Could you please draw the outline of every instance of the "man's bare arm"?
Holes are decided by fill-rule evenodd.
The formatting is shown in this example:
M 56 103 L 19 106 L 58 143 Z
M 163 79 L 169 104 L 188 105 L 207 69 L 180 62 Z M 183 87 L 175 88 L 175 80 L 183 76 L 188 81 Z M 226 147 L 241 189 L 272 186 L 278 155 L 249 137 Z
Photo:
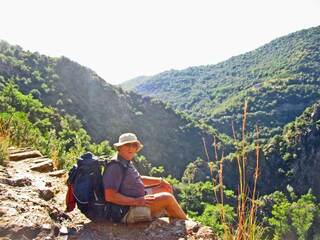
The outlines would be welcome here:
M 145 176 L 141 176 L 141 178 L 145 187 L 157 185 L 160 185 L 162 181 L 162 178 L 157 177 Z
M 150 195 L 148 195 L 141 197 L 138 198 L 128 197 L 118 192 L 113 189 L 105 189 L 104 196 L 105 196 L 105 200 L 109 202 L 121 205 L 130 206 L 147 206 L 155 199 Z
M 173 189 L 171 185 L 165 180 L 161 178 L 146 176 L 141 176 L 141 178 L 143 182 L 145 187 L 148 188 L 155 188 L 160 187 L 166 189 L 167 192 L 173 193 Z

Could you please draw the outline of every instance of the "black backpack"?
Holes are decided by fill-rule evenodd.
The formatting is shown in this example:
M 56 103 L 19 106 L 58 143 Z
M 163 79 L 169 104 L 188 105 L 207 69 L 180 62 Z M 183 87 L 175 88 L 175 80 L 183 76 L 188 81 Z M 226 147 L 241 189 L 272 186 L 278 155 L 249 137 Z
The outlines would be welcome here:
M 112 220 L 115 222 L 119 222 L 124 216 L 128 212 L 129 207 L 106 202 L 104 197 L 103 174 L 108 166 L 111 164 L 118 164 L 122 166 L 124 172 L 123 176 L 125 176 L 126 171 L 126 167 L 119 162 L 114 160 L 112 161 L 99 161 L 98 158 L 91 153 L 87 152 L 80 157 L 77 161 L 77 165 L 73 166 L 73 167 L 69 172 L 69 177 L 67 183 L 72 186 L 73 191 L 73 195 L 75 199 L 77 206 L 84 215 L 88 218 L 93 221 L 108 220 Z

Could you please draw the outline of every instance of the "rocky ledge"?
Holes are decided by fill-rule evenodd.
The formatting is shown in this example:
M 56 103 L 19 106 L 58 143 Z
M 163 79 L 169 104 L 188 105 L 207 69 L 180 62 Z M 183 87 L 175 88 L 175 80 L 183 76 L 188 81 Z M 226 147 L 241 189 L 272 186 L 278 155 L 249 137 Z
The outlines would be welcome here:
M 67 189 L 65 183 L 67 177 L 65 171 L 54 171 L 52 163 L 52 160 L 44 157 L 38 152 L 31 149 L 12 149 L 10 153 L 12 161 L 8 162 L 7 166 L 0 166 L 0 239 L 81 239 L 85 240 L 96 239 L 126 239 L 130 240 L 165 239 L 171 240 L 194 239 L 217 239 L 210 228 L 191 220 L 176 220 L 169 222 L 168 218 L 160 218 L 152 222 L 135 224 L 128 225 L 109 222 L 94 223 L 87 219 L 77 210 L 67 214 L 64 212 L 65 206 L 65 194 Z

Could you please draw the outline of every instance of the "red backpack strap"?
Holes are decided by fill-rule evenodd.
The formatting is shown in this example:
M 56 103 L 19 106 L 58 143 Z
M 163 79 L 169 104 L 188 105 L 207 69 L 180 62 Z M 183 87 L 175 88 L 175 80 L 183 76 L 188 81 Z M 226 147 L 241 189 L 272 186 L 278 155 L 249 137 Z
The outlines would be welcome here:
M 74 196 L 73 189 L 72 185 L 70 184 L 68 184 L 68 188 L 66 196 L 66 212 L 70 212 L 73 211 L 76 205 L 76 200 Z

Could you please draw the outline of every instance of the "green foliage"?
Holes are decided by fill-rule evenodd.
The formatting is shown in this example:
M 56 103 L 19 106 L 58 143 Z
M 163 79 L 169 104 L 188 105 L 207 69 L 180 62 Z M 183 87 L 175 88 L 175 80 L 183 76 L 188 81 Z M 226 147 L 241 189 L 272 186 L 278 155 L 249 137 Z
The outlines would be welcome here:
M 287 185 L 291 185 L 295 190 L 298 195 L 304 194 L 311 188 L 316 197 L 320 197 L 320 186 L 314 180 L 320 170 L 318 163 L 318 158 L 320 143 L 320 127 L 319 123 L 320 115 L 320 102 L 318 101 L 304 111 L 305 112 L 294 121 L 286 125 L 281 135 L 277 135 L 273 138 L 265 145 L 263 150 L 265 159 L 261 182 L 270 187 L 270 191 L 280 190 L 284 191 Z M 268 180 L 272 174 L 272 183 Z
M 237 129 L 241 129 L 242 105 L 245 99 L 250 99 L 249 109 L 250 119 L 248 123 L 248 129 L 253 129 L 256 124 L 263 130 L 261 137 L 266 138 L 280 132 L 279 128 L 292 121 L 307 107 L 320 97 L 319 76 L 320 65 L 319 61 L 320 53 L 320 26 L 300 31 L 277 39 L 253 51 L 234 57 L 215 65 L 208 65 L 188 68 L 183 70 L 171 70 L 146 78 L 139 78 L 123 84 L 124 87 L 128 87 L 138 93 L 159 99 L 170 104 L 175 110 L 183 112 L 194 118 L 208 123 L 222 132 L 232 136 L 232 121 Z
M 53 159 L 55 167 L 60 168 L 70 168 L 75 162 L 78 156 L 86 151 L 90 150 L 96 154 L 109 155 L 113 152 L 107 141 L 99 144 L 91 143 L 91 139 L 87 132 L 83 129 L 80 121 L 73 116 L 68 115 L 62 116 L 53 109 L 45 107 L 39 100 L 34 99 L 31 94 L 26 95 L 20 92 L 15 84 L 9 83 L 3 89 L 0 93 L 0 108 L 2 111 L 0 114 L 0 123 L 6 123 L 1 125 L 1 131 L 6 133 L 6 141 L 1 141 L 1 155 L 3 160 L 6 156 L 6 142 L 10 145 L 21 147 L 33 147 L 38 149 L 45 155 Z
M 307 233 L 313 222 L 315 215 L 316 212 L 315 197 L 310 193 L 307 194 L 302 196 L 301 197 L 297 202 L 293 202 L 292 205 L 292 211 L 291 216 L 292 220 L 292 224 L 295 228 L 297 232 L 298 238 L 299 240 L 303 240 L 307 238 Z
M 85 130 L 81 128 L 77 130 L 72 130 L 69 126 L 64 124 L 65 121 L 63 119 L 62 123 L 64 126 L 62 130 L 58 134 L 60 139 L 65 142 L 65 147 L 67 151 L 78 144 L 81 143 L 81 147 L 85 148 L 89 148 L 90 143 L 91 139 L 90 137 Z
M 175 187 L 176 186 L 180 183 L 179 180 L 178 180 L 170 175 L 169 175 L 165 177 L 165 179 L 170 185 Z
M 272 227 L 273 225 L 274 233 L 274 238 L 277 239 L 282 239 L 283 236 L 290 231 L 289 216 L 289 212 L 291 204 L 288 201 L 285 195 L 281 192 L 276 192 L 273 194 L 273 198 L 275 202 L 272 209 L 272 217 L 268 219 L 269 222 Z
M 26 107 L 30 113 L 30 120 L 33 124 L 38 120 L 39 129 L 43 135 L 52 129 L 56 129 L 56 133 L 66 147 L 66 151 L 71 150 L 75 144 L 75 139 L 81 137 L 82 147 L 89 148 L 90 139 L 86 137 L 80 128 L 85 129 L 96 144 L 106 139 L 114 143 L 122 132 L 135 132 L 145 146 L 141 153 L 155 166 L 163 166 L 167 173 L 179 178 L 182 176 L 185 167 L 192 159 L 196 159 L 200 155 L 204 159 L 202 140 L 204 136 L 209 143 L 212 135 L 184 116 L 177 114 L 169 105 L 132 93 L 126 92 L 107 83 L 91 70 L 78 64 L 64 57 L 58 58 L 53 58 L 23 50 L 20 46 L 13 46 L 0 40 L 0 92 L 11 81 L 19 87 L 19 91 L 23 94 L 24 101 L 20 101 L 19 95 L 15 94 L 9 96 L 12 100 L 10 106 L 15 106 L 10 112 L 19 111 L 25 112 Z M 67 115 L 74 116 L 82 121 L 83 127 L 74 127 L 72 121 Z M 44 113 L 33 111 L 28 107 L 33 104 L 38 111 L 47 109 Z M 65 121 L 60 126 L 61 120 L 59 114 L 64 115 Z M 66 120 L 69 125 L 62 132 Z M 40 107 L 38 103 L 44 104 L 48 108 Z M 52 113 L 46 112 L 49 108 Z M 177 146 L 180 150 L 176 150 Z M 40 116 L 47 115 L 47 117 Z
M 208 182 L 200 182 L 191 184 L 187 183 L 181 183 L 183 182 L 178 183 L 174 180 L 171 179 L 172 183 L 173 182 L 177 192 L 179 193 L 178 196 L 179 201 L 180 201 L 182 206 L 185 211 L 195 214 L 200 214 L 203 212 L 205 203 L 212 203 L 218 201 L 215 198 L 214 192 L 214 188 L 211 182 L 207 181 Z M 169 181 L 170 183 L 170 179 L 169 177 Z
M 281 239 L 285 238 L 289 236 L 296 235 L 299 240 L 307 239 L 308 231 L 313 223 L 317 213 L 316 208 L 315 197 L 310 193 L 301 196 L 301 198 L 296 201 L 289 201 L 287 197 L 281 192 L 277 191 L 271 195 L 271 199 L 273 200 L 272 217 L 268 218 L 268 221 L 272 228 L 274 232 L 274 239 Z
M 165 174 L 165 170 L 163 166 L 160 166 L 156 167 L 152 167 L 150 173 L 151 176 L 156 177 L 163 177 L 167 174 Z
M 185 185 L 184 185 L 179 196 L 181 207 L 187 212 L 192 214 L 190 215 L 199 215 L 203 213 L 204 209 L 204 205 L 202 201 L 202 193 L 200 189 L 199 184 L 187 184 Z
M 108 141 L 104 140 L 106 141 L 103 141 L 98 144 L 90 144 L 88 148 L 88 150 L 94 154 L 94 155 L 99 156 L 104 156 L 106 157 L 111 156 L 115 154 L 115 150 L 110 146 Z
M 194 216 L 194 220 L 195 219 L 208 226 L 212 227 L 213 231 L 220 236 L 224 235 L 225 228 L 224 224 L 231 226 L 234 222 L 236 218 L 236 215 L 232 206 L 228 205 L 224 205 L 218 204 L 214 205 L 210 204 L 205 204 L 204 210 L 202 214 L 198 216 Z M 222 216 L 221 218 L 222 211 L 224 212 L 225 220 L 225 222 L 222 221 Z
M 210 174 L 208 163 L 209 162 L 206 162 L 200 158 L 197 158 L 195 161 L 188 164 L 185 170 L 182 178 L 182 182 L 189 183 L 193 183 L 197 182 L 206 181 L 208 177 Z
M 0 118 L 2 121 L 6 121 L 10 122 L 10 127 L 8 128 L 8 132 L 10 137 L 9 140 L 9 144 L 12 145 L 20 147 L 26 147 L 35 144 L 37 144 L 41 137 L 41 133 L 39 129 L 34 127 L 32 123 L 30 122 L 26 113 L 22 112 L 17 112 L 10 114 L 6 113 L 2 113 L 0 114 Z
M 1 92 L 0 103 L 0 108 L 1 112 L 14 113 L 19 111 L 28 114 L 28 118 L 32 123 L 36 124 L 38 129 L 43 133 L 47 131 L 52 128 L 55 121 L 57 121 L 56 117 L 54 114 L 54 110 L 50 108 L 44 107 L 42 103 L 38 100 L 34 99 L 31 94 L 27 95 L 22 94 L 18 89 L 17 85 L 13 84 L 14 83 L 10 83 L 5 86 Z
M 141 155 L 139 155 L 135 157 L 135 162 L 134 160 L 135 166 L 141 175 L 151 175 L 152 167 L 148 160 L 143 156 Z

